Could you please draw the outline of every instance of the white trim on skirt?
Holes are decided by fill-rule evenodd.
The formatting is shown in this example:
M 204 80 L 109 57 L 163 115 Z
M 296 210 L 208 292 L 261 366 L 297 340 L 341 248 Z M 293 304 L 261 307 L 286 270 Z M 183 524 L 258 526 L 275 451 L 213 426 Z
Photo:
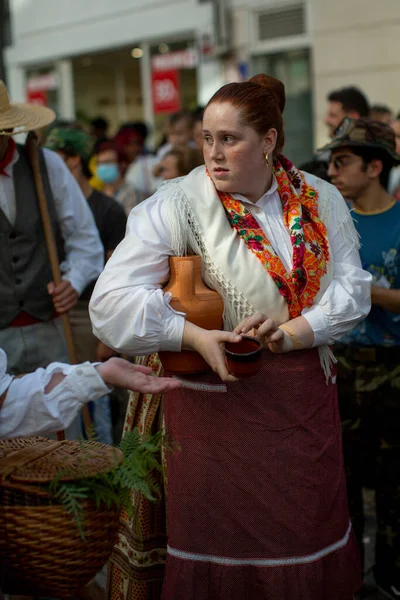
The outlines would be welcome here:
M 282 558 L 274 559 L 238 559 L 192 553 L 176 549 L 169 546 L 167 548 L 168 554 L 177 558 L 201 562 L 209 562 L 222 565 L 231 566 L 278 566 L 304 564 L 313 562 L 320 559 L 337 550 L 345 546 L 348 542 L 351 530 L 351 523 L 349 523 L 348 529 L 343 537 L 338 541 L 312 554 L 299 557 Z

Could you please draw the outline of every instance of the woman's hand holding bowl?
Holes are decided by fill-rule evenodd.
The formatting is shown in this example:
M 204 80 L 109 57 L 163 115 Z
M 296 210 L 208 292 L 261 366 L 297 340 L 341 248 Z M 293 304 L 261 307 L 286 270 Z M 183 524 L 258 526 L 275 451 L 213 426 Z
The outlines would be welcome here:
M 211 367 L 213 371 L 219 375 L 222 381 L 238 381 L 235 377 L 230 374 L 227 368 L 225 356 L 224 345 L 227 342 L 235 343 L 241 341 L 241 337 L 238 333 L 215 330 L 206 330 L 186 321 L 183 334 L 182 349 L 188 349 L 197 351 Z
M 256 333 L 255 337 L 260 340 L 261 344 L 272 352 L 278 354 L 287 352 L 293 349 L 292 346 L 292 342 L 289 335 L 279 328 L 273 320 L 269 318 L 263 313 L 258 312 L 253 315 L 241 321 L 234 330 L 234 333 L 241 334 L 251 335 L 251 330 L 254 329 Z

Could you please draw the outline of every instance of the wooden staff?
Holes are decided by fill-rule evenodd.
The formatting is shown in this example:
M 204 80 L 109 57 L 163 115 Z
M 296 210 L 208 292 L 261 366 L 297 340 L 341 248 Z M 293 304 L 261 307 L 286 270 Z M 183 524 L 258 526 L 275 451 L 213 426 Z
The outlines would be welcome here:
M 38 200 L 41 217 L 52 274 L 54 283 L 57 287 L 62 281 L 57 250 L 52 226 L 49 213 L 41 172 L 37 141 L 37 137 L 34 132 L 30 132 L 27 137 L 26 144 L 30 164 L 32 169 Z M 77 364 L 77 360 L 70 321 L 68 313 L 60 314 L 68 350 L 69 358 L 71 364 Z M 85 430 L 88 437 L 92 426 L 92 422 L 88 408 L 85 404 L 82 408 L 82 413 Z M 65 439 L 64 430 L 57 433 L 57 439 Z

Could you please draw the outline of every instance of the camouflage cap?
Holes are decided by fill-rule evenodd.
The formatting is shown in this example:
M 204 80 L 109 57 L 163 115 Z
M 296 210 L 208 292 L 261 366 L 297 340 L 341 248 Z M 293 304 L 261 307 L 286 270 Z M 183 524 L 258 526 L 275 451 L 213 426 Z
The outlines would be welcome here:
M 400 164 L 400 155 L 396 153 L 396 140 L 394 132 L 390 126 L 384 123 L 367 118 L 351 119 L 346 117 L 335 131 L 332 141 L 319 150 L 321 151 L 332 150 L 346 147 L 375 148 L 385 152 L 394 164 Z
M 70 156 L 79 156 L 85 160 L 89 160 L 93 151 L 94 142 L 93 138 L 82 129 L 67 127 L 54 127 L 47 136 L 44 145 L 45 147 L 52 150 L 64 152 Z

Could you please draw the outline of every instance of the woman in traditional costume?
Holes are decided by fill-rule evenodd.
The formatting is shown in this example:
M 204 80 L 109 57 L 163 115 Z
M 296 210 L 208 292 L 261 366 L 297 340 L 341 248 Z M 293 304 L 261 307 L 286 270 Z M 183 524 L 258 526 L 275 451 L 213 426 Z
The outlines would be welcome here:
M 96 335 L 121 352 L 136 355 L 191 349 L 200 353 L 215 373 L 196 377 L 196 384 L 166 393 L 164 399 L 166 429 L 178 446 L 167 454 L 168 478 L 167 497 L 168 553 L 162 600 L 349 600 L 361 585 L 358 552 L 349 521 L 342 457 L 340 428 L 332 354 L 328 346 L 368 314 L 370 307 L 370 276 L 361 269 L 356 232 L 343 198 L 331 184 L 296 169 L 281 153 L 284 140 L 282 117 L 285 101 L 283 83 L 261 74 L 248 82 L 227 84 L 214 94 L 204 111 L 203 129 L 205 164 L 185 177 L 164 183 L 152 197 L 131 212 L 126 237 L 113 255 L 99 279 L 91 301 L 91 315 Z M 203 280 L 224 300 L 224 331 L 207 331 L 194 325 L 172 309 L 162 287 L 169 277 L 169 256 L 201 255 Z M 240 335 L 253 329 L 264 346 L 261 371 L 252 378 L 236 380 L 228 373 L 222 344 L 241 340 Z

